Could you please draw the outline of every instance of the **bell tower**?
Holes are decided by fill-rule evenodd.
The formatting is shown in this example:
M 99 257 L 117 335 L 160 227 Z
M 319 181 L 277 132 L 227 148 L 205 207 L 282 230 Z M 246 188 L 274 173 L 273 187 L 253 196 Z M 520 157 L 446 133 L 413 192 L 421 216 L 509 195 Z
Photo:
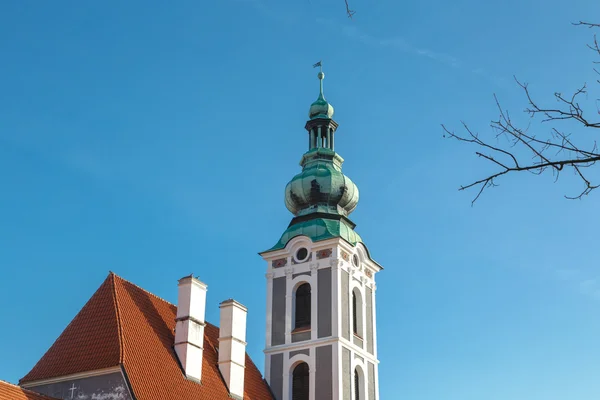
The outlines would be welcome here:
M 308 121 L 305 127 L 308 133 L 308 151 L 303 154 L 300 163 L 302 171 L 287 184 L 285 191 L 285 204 L 294 217 L 276 244 L 260 254 L 267 263 L 267 299 L 265 365 L 265 376 L 277 400 L 379 400 L 375 302 L 375 275 L 383 268 L 370 255 L 349 216 L 359 202 L 359 189 L 342 171 L 343 158 L 335 152 L 334 140 L 338 125 L 332 118 L 334 110 L 323 94 L 323 70 L 318 73 L 320 94 L 310 108 Z

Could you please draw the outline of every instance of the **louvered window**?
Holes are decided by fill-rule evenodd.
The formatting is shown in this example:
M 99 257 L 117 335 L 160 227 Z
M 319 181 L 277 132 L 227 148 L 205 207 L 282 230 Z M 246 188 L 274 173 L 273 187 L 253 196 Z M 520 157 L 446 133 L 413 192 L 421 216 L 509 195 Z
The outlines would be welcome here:
M 306 328 L 311 326 L 311 288 L 308 283 L 304 283 L 296 289 L 295 308 L 295 322 L 294 329 L 302 328 Z
M 295 367 L 293 372 L 292 391 L 292 400 L 309 400 L 309 368 L 306 363 L 302 363 Z

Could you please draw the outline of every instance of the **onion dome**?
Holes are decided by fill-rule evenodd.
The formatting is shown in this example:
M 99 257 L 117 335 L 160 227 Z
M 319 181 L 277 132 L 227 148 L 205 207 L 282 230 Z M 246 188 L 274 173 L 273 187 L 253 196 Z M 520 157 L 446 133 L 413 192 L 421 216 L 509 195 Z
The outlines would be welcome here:
M 354 231 L 355 225 L 348 217 L 356 209 L 359 199 L 359 190 L 352 180 L 342 173 L 343 158 L 335 152 L 335 136 L 338 125 L 332 118 L 335 109 L 325 100 L 323 93 L 324 72 L 320 71 L 318 77 L 320 84 L 320 92 L 316 101 L 310 105 L 309 118 L 305 126 L 308 136 L 308 151 L 303 155 L 300 164 L 303 170 L 293 177 L 285 188 L 285 205 L 294 216 L 288 227 L 272 250 L 281 249 L 294 237 L 301 235 L 309 237 L 313 242 L 338 237 L 353 245 L 362 241 L 359 235 Z M 313 66 L 322 68 L 321 61 Z
M 357 186 L 345 175 L 341 171 L 342 158 L 330 149 L 320 148 L 305 153 L 302 162 L 303 168 L 302 172 L 293 177 L 286 187 L 285 192 L 285 202 L 287 209 L 296 216 L 306 215 L 315 212 L 348 216 L 357 206 L 359 199 L 359 191 Z
M 334 109 L 332 105 L 328 103 L 324 97 L 323 92 L 323 84 L 324 74 L 321 70 L 318 75 L 320 83 L 320 92 L 319 96 L 317 100 L 311 104 L 309 111 L 309 119 L 324 118 L 331 119 L 334 113 Z

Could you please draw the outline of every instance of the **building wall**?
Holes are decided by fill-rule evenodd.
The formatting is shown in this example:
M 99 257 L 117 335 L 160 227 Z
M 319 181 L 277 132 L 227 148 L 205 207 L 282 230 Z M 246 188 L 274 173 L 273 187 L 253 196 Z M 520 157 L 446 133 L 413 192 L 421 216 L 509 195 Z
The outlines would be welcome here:
M 272 341 L 271 346 L 280 345 L 285 343 L 286 307 L 286 302 L 281 300 L 286 298 L 286 278 L 284 277 L 273 279 L 272 311 L 272 328 L 271 339 Z
M 333 399 L 333 368 L 332 345 L 317 347 L 316 350 L 316 365 L 315 394 L 315 400 L 329 400 Z
M 369 362 L 368 365 L 368 387 L 367 385 L 368 393 L 368 399 L 371 400 L 376 400 L 376 390 L 375 371 L 375 367 L 373 363 Z
M 342 334 L 342 337 L 347 340 L 350 340 L 350 303 L 349 280 L 349 275 L 347 271 L 342 271 L 341 276 L 341 292 L 342 294 L 340 311 L 341 309 Z
M 366 288 L 366 336 L 367 350 L 370 354 L 374 354 L 374 332 L 373 309 L 373 292 L 371 288 Z
M 33 386 L 27 384 L 27 388 L 46 395 L 60 399 L 80 399 L 84 400 L 91 399 L 97 399 L 134 400 L 122 372 L 118 371 L 95 376 L 86 377 L 77 379 L 67 379 L 63 381 L 42 384 Z
M 280 400 L 283 399 L 283 367 L 284 363 L 283 357 L 283 353 L 271 355 L 270 366 L 270 382 L 269 382 L 271 390 L 274 395 L 276 400 Z
M 320 338 L 332 336 L 332 273 L 331 268 L 318 269 L 318 304 L 317 337 Z
M 344 347 L 342 350 L 342 366 L 341 370 L 342 376 L 342 400 L 352 400 L 351 388 L 352 390 L 352 379 L 351 358 L 351 351 L 347 348 Z
M 291 382 L 292 371 L 298 363 L 304 362 L 308 364 L 310 373 L 311 400 L 353 400 L 354 371 L 360 368 L 361 384 L 361 399 L 378 400 L 375 316 L 374 275 L 381 268 L 365 256 L 366 251 L 352 246 L 340 239 L 334 239 L 313 243 L 306 237 L 298 237 L 291 240 L 286 248 L 263 256 L 268 263 L 267 275 L 267 345 L 265 351 L 265 375 L 277 400 L 290 400 L 292 387 Z M 294 332 L 294 292 L 303 282 L 311 285 L 311 329 Z M 353 333 L 352 292 L 356 290 L 360 308 L 357 334 Z M 306 260 L 297 260 L 295 256 L 301 247 L 307 248 L 309 255 Z M 360 252 L 360 262 L 355 258 Z
M 311 332 L 309 331 L 305 331 L 307 332 L 300 332 L 292 334 L 292 342 L 294 343 L 302 341 L 306 341 L 311 339 Z

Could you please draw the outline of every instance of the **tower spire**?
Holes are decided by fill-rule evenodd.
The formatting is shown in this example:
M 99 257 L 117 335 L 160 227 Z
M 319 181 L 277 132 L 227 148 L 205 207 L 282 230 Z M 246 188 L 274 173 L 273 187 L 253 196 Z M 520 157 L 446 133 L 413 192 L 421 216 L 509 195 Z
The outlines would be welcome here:
M 311 104 L 308 120 L 305 127 L 309 141 L 308 151 L 303 154 L 301 161 L 302 171 L 291 179 L 285 190 L 285 205 L 294 216 L 289 226 L 273 249 L 284 247 L 288 240 L 299 234 L 305 234 L 315 240 L 331 237 L 342 237 L 348 242 L 354 244 L 361 241 L 360 237 L 354 230 L 355 224 L 348 218 L 359 202 L 359 189 L 342 171 L 343 158 L 335 150 L 335 137 L 338 124 L 332 119 L 333 107 L 324 98 L 322 85 L 324 74 L 321 70 L 318 74 L 320 85 L 319 98 Z M 322 62 L 320 61 L 312 66 L 322 68 Z
M 325 76 L 322 69 L 322 62 L 320 59 L 320 61 L 313 65 L 313 68 L 319 67 L 319 71 L 318 76 L 317 74 L 320 84 L 320 90 L 319 99 L 323 99 L 324 101 L 323 86 L 323 81 Z
M 318 73 L 318 77 L 320 84 L 320 93 L 319 97 L 323 99 L 324 99 L 323 88 L 324 72 L 323 74 L 322 70 Z
M 277 243 L 271 248 L 261 254 L 267 263 L 267 303 L 265 363 L 266 378 L 277 400 L 310 399 L 340 400 L 344 399 L 379 400 L 378 387 L 378 365 L 375 326 L 375 274 L 382 268 L 372 260 L 359 235 L 354 231 L 355 225 L 349 218 L 359 200 L 359 189 L 342 171 L 343 158 L 334 150 L 334 139 L 338 125 L 332 118 L 334 109 L 324 98 L 322 61 L 313 65 L 320 68 L 318 75 L 320 89 L 318 99 L 312 103 L 305 128 L 308 134 L 309 145 L 300 162 L 302 170 L 291 179 L 285 189 L 285 203 L 293 218 Z
M 309 117 L 311 120 L 316 119 L 326 119 L 330 120 L 334 113 L 334 109 L 332 105 L 326 101 L 323 91 L 323 82 L 325 75 L 322 69 L 322 60 L 313 65 L 313 68 L 319 67 L 320 70 L 317 76 L 319 80 L 320 90 L 319 95 L 316 101 L 312 103 L 309 112 Z

